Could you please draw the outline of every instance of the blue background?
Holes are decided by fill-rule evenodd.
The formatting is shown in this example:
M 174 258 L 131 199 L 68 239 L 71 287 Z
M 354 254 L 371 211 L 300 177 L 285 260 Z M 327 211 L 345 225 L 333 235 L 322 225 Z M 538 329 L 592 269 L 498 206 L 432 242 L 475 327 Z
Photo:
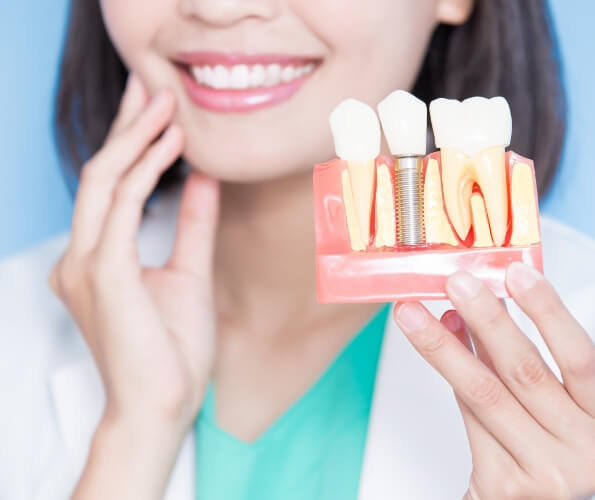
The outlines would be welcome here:
M 0 257 L 22 250 L 68 227 L 72 208 L 72 202 L 61 173 L 52 135 L 51 117 L 59 54 L 62 43 L 67 10 L 67 0 L 45 0 L 33 2 L 0 2 L 0 59 L 4 68 L 0 82 L 0 198 L 2 205 L 0 212 Z M 589 155 L 595 133 L 595 97 L 593 87 L 595 68 L 592 62 L 593 41 L 588 42 L 595 16 L 595 3 L 591 0 L 550 0 L 560 43 L 569 102 L 569 130 L 561 168 L 552 191 L 542 202 L 542 210 L 595 237 L 595 170 Z

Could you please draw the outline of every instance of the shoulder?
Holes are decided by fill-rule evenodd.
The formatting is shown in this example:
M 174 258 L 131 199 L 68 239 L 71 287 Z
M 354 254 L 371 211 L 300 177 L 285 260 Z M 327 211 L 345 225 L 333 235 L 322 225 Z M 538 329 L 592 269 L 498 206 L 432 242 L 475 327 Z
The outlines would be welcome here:
M 592 259 L 595 254 L 595 239 L 584 234 L 555 219 L 548 217 L 541 217 L 541 229 L 546 273 L 552 273 L 552 275 L 574 273 L 581 275 L 581 280 L 593 283 L 595 279 L 595 266 Z
M 53 294 L 48 285 L 49 272 L 67 246 L 68 234 L 63 234 L 26 251 L 0 261 L 0 390 L 3 400 L 4 416 L 0 431 L 0 439 L 5 453 L 0 453 L 0 498 L 33 498 L 33 489 L 39 485 L 40 473 L 53 462 L 60 462 L 60 446 L 56 431 L 54 410 L 50 393 L 50 377 L 54 370 L 63 363 L 76 357 L 84 345 L 66 309 Z
M 44 339 L 40 334 L 42 329 L 46 334 L 45 339 L 50 328 L 58 325 L 66 311 L 60 302 L 54 295 L 49 287 L 48 280 L 50 272 L 66 247 L 68 240 L 68 234 L 61 234 L 31 249 L 0 261 L 0 329 L 2 333 L 0 340 L 6 345 L 13 347 L 21 343 L 31 341 L 33 336 L 37 336 L 36 341 L 43 343 Z
M 544 217 L 541 222 L 545 275 L 558 290 L 564 299 L 574 303 L 583 304 L 595 302 L 595 239 L 589 237 L 552 218 Z
M 583 326 L 595 340 L 595 309 L 593 305 L 595 301 L 595 240 L 550 217 L 541 217 L 541 227 L 544 263 L 544 275 L 554 287 L 572 314 Z M 517 307 L 513 304 L 512 308 L 520 322 L 527 327 L 528 321 Z

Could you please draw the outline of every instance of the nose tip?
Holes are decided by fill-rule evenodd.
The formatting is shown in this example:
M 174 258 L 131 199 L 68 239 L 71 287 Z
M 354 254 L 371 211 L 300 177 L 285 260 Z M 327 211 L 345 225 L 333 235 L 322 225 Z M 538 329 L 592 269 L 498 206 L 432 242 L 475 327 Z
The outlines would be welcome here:
M 206 24 L 218 27 L 224 27 L 232 25 L 249 18 L 268 20 L 272 19 L 277 15 L 278 5 L 278 0 L 180 0 L 180 8 L 183 15 L 187 17 L 194 17 Z

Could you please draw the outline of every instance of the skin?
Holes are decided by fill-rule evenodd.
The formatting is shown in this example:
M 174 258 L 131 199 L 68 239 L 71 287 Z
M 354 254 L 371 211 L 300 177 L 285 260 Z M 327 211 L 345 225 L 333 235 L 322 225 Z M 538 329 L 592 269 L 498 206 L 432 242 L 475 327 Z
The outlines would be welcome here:
M 73 498 L 161 498 L 183 436 L 199 411 L 210 376 L 216 383 L 218 424 L 242 440 L 254 440 L 315 381 L 348 340 L 365 323 L 376 307 L 368 304 L 321 306 L 315 303 L 313 228 L 311 222 L 311 165 L 334 156 L 327 120 L 330 110 L 343 98 L 353 96 L 373 105 L 395 88 L 410 88 L 423 59 L 429 37 L 438 22 L 463 23 L 472 9 L 472 0 L 425 0 L 412 5 L 408 0 L 375 0 L 373 10 L 368 2 L 325 0 L 128 1 L 102 0 L 101 7 L 110 36 L 132 73 L 119 112 L 103 148 L 84 167 L 75 206 L 70 244 L 51 274 L 50 285 L 71 311 L 93 353 L 106 389 L 106 407 Z M 518 287 L 529 271 L 512 266 L 507 279 L 512 295 L 540 328 L 564 376 L 564 386 L 555 380 L 500 304 L 487 290 L 476 286 L 473 298 L 460 293 L 469 276 L 457 273 L 449 280 L 448 293 L 456 309 L 437 322 L 419 304 L 396 306 L 396 320 L 418 350 L 452 385 L 467 427 L 475 466 L 466 498 L 569 498 L 595 489 L 595 398 L 595 347 L 540 275 L 531 287 Z M 232 50 L 247 52 L 276 52 L 315 56 L 324 62 L 304 88 L 287 102 L 257 112 L 229 115 L 205 111 L 191 104 L 169 59 L 179 50 Z M 142 268 L 135 243 L 143 206 L 162 172 L 181 154 L 192 168 L 181 195 L 176 238 L 169 261 L 161 268 Z M 477 358 L 466 347 L 470 334 L 476 346 Z

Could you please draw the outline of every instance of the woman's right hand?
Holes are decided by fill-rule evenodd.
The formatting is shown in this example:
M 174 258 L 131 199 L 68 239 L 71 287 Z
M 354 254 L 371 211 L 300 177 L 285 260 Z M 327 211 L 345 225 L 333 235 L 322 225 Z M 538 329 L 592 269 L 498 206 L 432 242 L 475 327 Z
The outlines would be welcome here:
M 195 172 L 188 175 L 181 200 L 175 244 L 168 262 L 162 268 L 143 268 L 138 260 L 137 237 L 145 203 L 161 175 L 183 151 L 183 130 L 172 122 L 175 110 L 175 95 L 165 90 L 158 93 L 147 104 L 148 96 L 138 77 L 131 75 L 117 116 L 103 148 L 83 167 L 75 205 L 69 246 L 51 273 L 50 285 L 72 314 L 93 354 L 104 384 L 106 396 L 105 412 L 94 438 L 89 461 L 77 490 L 82 498 L 160 498 L 183 436 L 197 414 L 203 399 L 214 360 L 216 331 L 213 292 L 212 262 L 218 207 L 218 183 Z

